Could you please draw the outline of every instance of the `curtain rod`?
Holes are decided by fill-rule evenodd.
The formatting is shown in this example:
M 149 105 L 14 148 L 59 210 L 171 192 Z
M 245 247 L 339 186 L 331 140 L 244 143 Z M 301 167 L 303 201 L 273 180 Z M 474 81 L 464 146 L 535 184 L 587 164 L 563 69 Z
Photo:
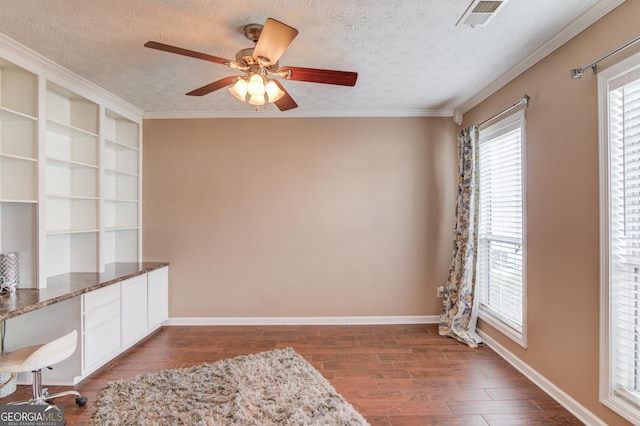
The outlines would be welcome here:
M 524 94 L 520 100 L 504 110 L 498 113 L 478 124 L 478 128 L 479 127 L 506 113 L 510 111 L 518 106 L 522 104 L 528 105 L 530 98 L 527 94 Z
M 605 59 L 634 44 L 640 40 L 640 36 L 617 48 L 585 66 L 580 68 L 572 69 L 570 73 L 572 79 L 578 79 L 582 77 L 585 70 L 591 68 L 594 74 L 598 73 L 597 72 L 597 64 Z

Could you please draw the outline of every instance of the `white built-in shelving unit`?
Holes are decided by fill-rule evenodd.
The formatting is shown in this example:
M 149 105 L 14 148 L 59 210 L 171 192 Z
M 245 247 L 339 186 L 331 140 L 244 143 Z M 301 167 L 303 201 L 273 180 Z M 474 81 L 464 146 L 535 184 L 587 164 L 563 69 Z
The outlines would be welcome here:
M 142 112 L 105 91 L 0 35 L 0 253 L 18 252 L 20 256 L 20 288 L 41 288 L 46 286 L 47 278 L 71 272 L 102 272 L 106 264 L 117 262 L 139 262 L 141 258 L 141 202 Z
M 19 252 L 21 256 L 20 280 L 36 284 L 38 275 L 37 243 L 38 181 L 38 76 L 7 61 L 0 58 L 0 253 L 9 252 Z
M 48 82 L 46 89 L 46 178 L 46 190 L 47 276 L 54 276 L 69 272 L 97 272 L 101 269 L 98 258 L 99 252 L 99 190 L 99 137 L 98 133 L 99 115 L 99 105 L 55 84 Z
M 104 183 L 103 187 L 104 195 L 104 263 L 136 261 L 139 257 L 139 239 L 141 218 L 140 201 L 140 175 L 141 163 L 140 140 L 139 136 L 140 132 L 139 124 L 131 121 L 114 112 L 107 110 L 105 114 L 102 128 L 104 136 L 104 157 L 103 161 L 104 171 Z

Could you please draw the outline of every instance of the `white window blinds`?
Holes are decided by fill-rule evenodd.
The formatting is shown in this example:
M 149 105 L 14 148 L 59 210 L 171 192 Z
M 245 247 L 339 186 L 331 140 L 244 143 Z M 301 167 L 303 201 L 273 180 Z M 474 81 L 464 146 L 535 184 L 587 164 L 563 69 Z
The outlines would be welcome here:
M 611 86 L 609 96 L 609 228 L 610 309 L 611 329 L 611 376 L 613 391 L 640 406 L 640 78 L 619 87 Z
M 523 216 L 524 211 L 523 136 L 524 112 L 521 112 L 480 131 L 479 166 L 480 198 L 480 208 L 478 242 L 478 287 L 480 291 L 480 317 L 488 321 L 515 340 L 524 345 L 523 330 L 524 259 Z

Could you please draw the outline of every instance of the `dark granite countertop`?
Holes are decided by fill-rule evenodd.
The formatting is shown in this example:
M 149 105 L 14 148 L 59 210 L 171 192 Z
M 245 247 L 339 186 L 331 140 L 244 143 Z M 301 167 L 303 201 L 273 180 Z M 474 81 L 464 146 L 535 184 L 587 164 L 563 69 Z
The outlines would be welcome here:
M 19 288 L 13 293 L 0 295 L 0 320 L 12 318 L 79 295 L 164 267 L 170 264 L 167 262 L 144 262 L 140 263 L 114 263 L 105 265 L 105 272 L 99 273 L 72 273 L 55 276 L 47 279 L 47 287 L 40 289 L 23 289 Z

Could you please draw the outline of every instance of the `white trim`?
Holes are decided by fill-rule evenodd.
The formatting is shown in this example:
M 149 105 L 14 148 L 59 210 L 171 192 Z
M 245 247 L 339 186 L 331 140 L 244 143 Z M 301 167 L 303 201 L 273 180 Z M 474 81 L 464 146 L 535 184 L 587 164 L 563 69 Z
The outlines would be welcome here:
M 618 67 L 615 66 L 598 75 L 597 81 L 598 85 L 598 103 L 599 137 L 598 143 L 599 153 L 599 208 L 600 216 L 599 227 L 600 281 L 599 285 L 600 301 L 599 311 L 600 315 L 599 326 L 599 400 L 606 405 L 609 398 L 611 372 L 610 357 L 610 336 L 611 330 L 610 326 L 609 307 L 610 302 L 608 285 L 610 276 L 608 263 L 610 242 L 606 240 L 608 236 L 609 208 L 608 190 L 609 186 L 608 178 L 609 172 L 609 146 L 608 142 L 609 126 L 608 113 L 609 95 L 607 75 Z
M 488 346 L 515 368 L 581 421 L 585 424 L 592 425 L 607 426 L 607 423 L 602 420 L 550 381 L 545 377 L 509 351 L 486 333 L 481 330 L 476 330 L 487 346 Z
M 334 317 L 180 317 L 170 318 L 162 324 L 165 326 L 183 326 L 206 325 L 255 325 L 259 326 L 264 325 L 380 325 L 403 324 L 435 324 L 439 323 L 440 317 L 436 315 L 428 316 L 356 316 Z
M 268 109 L 262 109 L 257 113 L 253 110 L 230 112 L 192 111 L 149 111 L 144 113 L 144 119 L 185 119 L 208 118 L 319 118 L 348 117 L 352 118 L 365 117 L 452 117 L 454 113 L 454 109 L 448 109 L 430 110 L 432 109 L 380 110 L 376 111 L 364 110 L 331 111 L 325 110 L 302 110 L 298 109 L 284 112 L 270 108 Z
M 591 8 L 580 16 L 550 40 L 526 58 L 517 64 L 504 74 L 477 93 L 461 105 L 455 109 L 455 116 L 459 118 L 461 124 L 463 115 L 493 94 L 560 47 L 624 2 L 624 0 L 609 0 L 607 1 L 599 1 Z M 569 70 L 567 70 L 567 78 L 569 81 Z
M 484 138 L 488 141 L 504 133 L 505 129 L 513 130 L 520 129 L 521 168 L 522 180 L 522 234 L 521 238 L 522 242 L 522 301 L 521 311 L 522 317 L 521 332 L 511 327 L 508 321 L 500 317 L 499 312 L 493 313 L 487 309 L 480 303 L 478 318 L 482 319 L 515 342 L 524 348 L 527 348 L 528 316 L 527 318 L 528 300 L 527 281 L 527 257 L 528 253 L 527 224 L 527 188 L 526 127 L 526 119 L 525 110 L 521 109 L 491 124 L 480 130 L 481 139 L 480 144 L 482 145 Z
M 640 53 L 637 53 L 598 73 L 597 81 L 598 85 L 599 153 L 599 175 L 600 249 L 600 302 L 599 311 L 600 315 L 599 328 L 600 335 L 599 354 L 599 401 L 610 409 L 634 424 L 640 423 L 640 410 L 637 404 L 632 403 L 613 389 L 612 382 L 613 370 L 612 361 L 614 349 L 612 338 L 613 330 L 612 326 L 611 299 L 611 259 L 610 211 L 611 207 L 610 186 L 610 162 L 611 156 L 609 108 L 611 85 L 613 81 L 640 70 Z

